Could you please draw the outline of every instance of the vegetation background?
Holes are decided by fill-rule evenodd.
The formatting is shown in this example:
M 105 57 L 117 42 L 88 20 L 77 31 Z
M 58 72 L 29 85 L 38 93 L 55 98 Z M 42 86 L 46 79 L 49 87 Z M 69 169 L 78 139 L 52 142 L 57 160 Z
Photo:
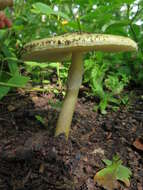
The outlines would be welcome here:
M 34 62 L 27 62 L 23 63 L 20 58 L 22 49 L 24 44 L 32 40 L 62 34 L 69 32 L 81 32 L 110 34 L 128 36 L 137 42 L 139 48 L 138 53 L 120 53 L 116 54 L 96 52 L 88 54 L 85 58 L 84 86 L 89 88 L 85 95 L 94 97 L 98 105 L 94 107 L 94 110 L 100 109 L 101 113 L 105 114 L 108 107 L 111 107 L 116 110 L 120 104 L 127 104 L 129 101 L 129 95 L 125 89 L 143 85 L 143 79 L 143 0 L 14 0 L 14 8 L 7 8 L 4 10 L 6 15 L 12 20 L 13 24 L 10 29 L 0 29 L 0 98 L 1 100 L 10 90 L 13 91 L 17 88 L 23 88 L 26 90 L 37 90 L 43 92 L 50 92 L 52 91 L 57 94 L 64 92 L 69 64 L 68 62 L 63 64 L 59 63 L 47 63 L 41 64 Z

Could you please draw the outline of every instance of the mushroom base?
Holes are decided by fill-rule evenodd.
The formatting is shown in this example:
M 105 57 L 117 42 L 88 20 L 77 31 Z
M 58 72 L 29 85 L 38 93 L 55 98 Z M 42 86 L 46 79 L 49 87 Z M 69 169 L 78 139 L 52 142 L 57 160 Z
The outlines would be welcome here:
M 67 91 L 63 104 L 59 117 L 57 123 L 56 129 L 55 136 L 57 136 L 63 133 L 65 134 L 66 138 L 67 139 L 68 139 L 70 128 L 75 107 L 77 100 L 79 89 L 81 85 L 82 81 L 83 67 L 82 57 L 83 57 L 82 53 L 73 53 L 72 56 L 72 62 L 69 71 L 68 82 L 67 87 Z

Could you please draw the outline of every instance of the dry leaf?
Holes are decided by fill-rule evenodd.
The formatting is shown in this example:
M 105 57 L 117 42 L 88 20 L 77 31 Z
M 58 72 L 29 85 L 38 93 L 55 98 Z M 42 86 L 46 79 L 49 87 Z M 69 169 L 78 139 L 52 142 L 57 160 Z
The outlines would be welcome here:
M 113 190 L 117 188 L 118 188 L 119 184 L 118 181 L 122 181 L 128 188 L 130 186 L 130 182 L 129 180 L 132 173 L 129 168 L 126 167 L 122 165 L 122 162 L 118 156 L 114 156 L 112 161 L 108 160 L 109 159 L 104 159 L 103 161 L 107 166 L 95 174 L 94 181 L 98 183 L 98 185 L 100 185 L 104 187 L 105 189 L 109 190 Z
M 115 190 L 113 189 L 118 188 L 118 185 L 115 175 L 111 174 L 113 173 L 108 173 L 108 171 L 104 173 L 106 174 L 102 176 L 98 175 L 98 173 L 95 175 L 94 180 L 94 181 L 98 183 L 98 185 L 100 185 L 104 187 L 105 189 L 110 190 Z M 107 168 L 103 169 L 106 170 L 106 169 Z
M 138 149 L 143 151 L 143 139 L 139 138 L 138 138 L 133 142 L 133 146 L 137 148 Z

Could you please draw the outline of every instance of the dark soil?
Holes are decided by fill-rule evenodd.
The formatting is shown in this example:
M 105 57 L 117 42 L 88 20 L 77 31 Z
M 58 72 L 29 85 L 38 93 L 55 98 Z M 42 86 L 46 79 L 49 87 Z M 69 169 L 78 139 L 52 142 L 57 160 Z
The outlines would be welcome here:
M 93 179 L 96 172 L 105 167 L 104 163 L 102 161 L 103 158 L 111 159 L 114 155 L 118 154 L 122 160 L 124 165 L 130 168 L 133 174 L 131 180 L 131 184 L 129 188 L 125 187 L 122 183 L 119 189 L 134 190 L 143 190 L 143 104 L 141 97 L 143 91 L 139 90 L 135 90 L 136 95 L 132 104 L 128 107 L 122 107 L 116 112 L 109 110 L 107 115 L 103 115 L 92 111 L 94 103 L 95 102 L 81 97 L 78 102 L 72 123 L 72 127 L 69 139 L 67 142 L 62 135 L 56 138 L 53 137 L 54 129 L 59 112 L 58 106 L 53 107 L 48 101 L 55 100 L 53 95 L 40 95 L 32 93 L 25 95 L 20 93 L 4 98 L 0 103 L 0 186 L 0 190 L 87 190 L 101 190 L 103 188 L 94 183 Z M 134 146 L 135 139 L 139 144 L 141 146 Z M 40 122 L 39 116 L 44 119 Z

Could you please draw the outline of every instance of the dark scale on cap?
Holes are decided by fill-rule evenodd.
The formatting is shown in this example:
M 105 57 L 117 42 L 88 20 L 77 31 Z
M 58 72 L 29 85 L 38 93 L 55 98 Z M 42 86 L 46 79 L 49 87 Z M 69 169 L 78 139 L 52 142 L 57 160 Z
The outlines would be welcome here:
M 44 40 L 43 42 L 42 40 L 42 46 L 46 45 L 45 44 Z
M 45 43 L 46 45 L 51 43 L 50 42 L 49 40 L 48 40 L 47 39 Z
M 38 43 L 32 43 L 32 47 L 38 46 L 36 45 L 40 43 Z
M 65 45 L 69 45 L 71 42 L 68 40 L 66 40 L 65 43 Z
M 42 43 L 38 42 L 33 44 L 35 45 L 33 46 L 38 46 Z
M 61 44 L 61 40 L 58 40 L 58 45 L 60 45 Z
M 118 46 L 122 45 L 121 48 L 122 51 L 122 46 L 127 46 L 132 47 L 128 50 L 137 50 L 137 45 L 131 40 L 127 38 L 118 36 L 110 35 L 98 34 L 80 33 L 74 33 L 70 34 L 69 33 L 62 35 L 49 38 L 46 38 L 41 40 L 37 40 L 27 44 L 24 47 L 28 53 L 31 51 L 33 52 L 38 50 L 39 49 L 45 49 L 47 46 L 47 50 L 49 48 L 54 51 L 55 47 L 62 49 L 70 47 L 70 51 L 72 47 L 73 49 L 77 46 L 81 45 L 86 47 L 86 44 L 89 48 L 90 51 L 90 46 L 96 47 L 96 51 L 97 50 L 99 45 L 103 46 L 104 51 L 108 50 L 108 45 L 109 43 L 110 47 L 109 51 L 116 50 L 116 46 L 120 47 Z M 117 48 L 118 51 L 120 51 L 120 48 Z M 102 47 L 100 47 L 101 52 L 102 51 Z M 112 48 L 113 45 L 113 50 Z

